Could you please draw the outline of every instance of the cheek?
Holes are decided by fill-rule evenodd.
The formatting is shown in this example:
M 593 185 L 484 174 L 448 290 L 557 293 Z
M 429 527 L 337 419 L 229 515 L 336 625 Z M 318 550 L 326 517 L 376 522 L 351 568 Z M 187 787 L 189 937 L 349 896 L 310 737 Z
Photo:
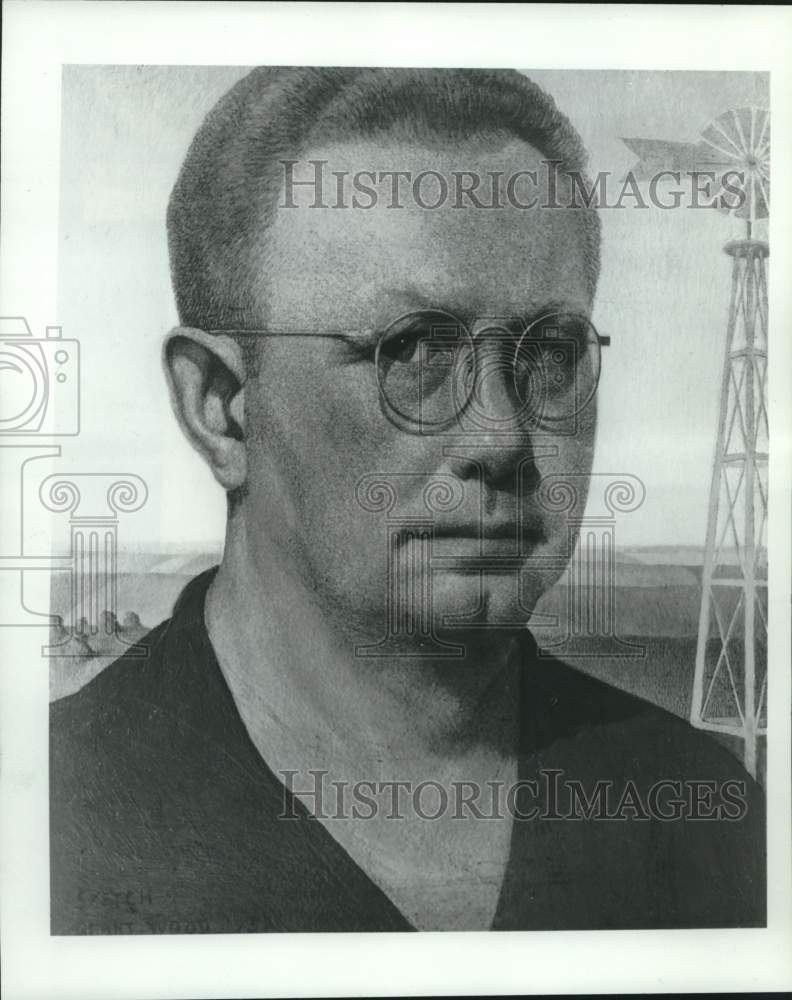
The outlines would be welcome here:
M 596 435 L 596 406 L 593 400 L 578 416 L 574 433 L 541 436 L 535 439 L 538 456 L 537 463 L 541 476 L 551 475 L 555 477 L 567 474 L 571 480 L 576 482 L 590 473 L 593 461 Z M 548 448 L 543 456 L 541 447 Z
M 554 544 L 560 544 L 568 535 L 570 526 L 574 526 L 584 515 L 589 492 L 591 471 L 593 462 L 596 425 L 596 406 L 592 403 L 580 416 L 577 432 L 573 435 L 556 437 L 551 443 L 557 448 L 557 454 L 540 459 L 537 463 L 539 478 L 537 489 L 538 506 L 542 510 L 547 532 Z
M 394 427 L 381 412 L 376 386 L 365 377 L 372 374 L 363 364 L 322 378 L 301 379 L 286 371 L 268 370 L 252 395 L 249 410 L 250 487 L 263 514 L 276 508 L 286 515 L 290 530 L 331 539 L 359 526 L 364 533 L 372 517 L 359 524 L 363 512 L 356 500 L 356 486 L 367 475 L 426 468 L 425 440 L 407 436 Z
M 318 356 L 314 370 L 295 369 L 291 364 L 274 370 L 259 389 L 260 418 L 264 426 L 270 426 L 282 449 L 284 445 L 295 455 L 322 461 L 325 467 L 334 459 L 344 462 L 354 462 L 358 456 L 379 453 L 388 443 L 390 427 L 381 415 L 372 367 L 365 364 L 337 367 L 327 365 L 323 356 Z

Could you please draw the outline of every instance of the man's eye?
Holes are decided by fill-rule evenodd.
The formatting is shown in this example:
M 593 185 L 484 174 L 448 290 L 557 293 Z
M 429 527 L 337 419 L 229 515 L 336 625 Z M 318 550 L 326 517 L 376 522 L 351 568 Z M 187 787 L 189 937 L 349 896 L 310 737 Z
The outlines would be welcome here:
M 384 332 L 380 347 L 380 357 L 388 362 L 406 365 L 420 365 L 436 366 L 441 363 L 438 355 L 452 353 L 454 348 L 463 332 L 459 322 L 449 315 L 441 312 L 428 311 L 421 313 L 411 313 L 395 322 Z
M 413 329 L 393 335 L 384 340 L 380 349 L 382 354 L 391 361 L 403 364 L 410 364 L 417 363 L 420 359 L 421 342 L 426 339 L 426 331 Z
M 391 362 L 408 365 L 422 363 L 422 352 L 435 341 L 443 329 L 440 325 L 442 318 L 435 317 L 431 314 L 412 315 L 391 326 L 386 332 L 380 348 L 381 356 Z

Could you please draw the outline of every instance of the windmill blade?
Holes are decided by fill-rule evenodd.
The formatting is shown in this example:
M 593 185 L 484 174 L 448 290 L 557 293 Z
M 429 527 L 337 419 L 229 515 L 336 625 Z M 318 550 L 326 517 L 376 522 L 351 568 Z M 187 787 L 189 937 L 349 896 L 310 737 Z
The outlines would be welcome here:
M 770 131 L 769 110 L 755 107 L 745 107 L 725 112 L 712 121 L 702 132 L 702 141 L 713 153 L 727 157 L 730 162 L 730 169 L 743 175 L 742 189 L 746 199 L 739 207 L 733 208 L 722 206 L 720 210 L 751 222 L 769 217 L 769 165 Z

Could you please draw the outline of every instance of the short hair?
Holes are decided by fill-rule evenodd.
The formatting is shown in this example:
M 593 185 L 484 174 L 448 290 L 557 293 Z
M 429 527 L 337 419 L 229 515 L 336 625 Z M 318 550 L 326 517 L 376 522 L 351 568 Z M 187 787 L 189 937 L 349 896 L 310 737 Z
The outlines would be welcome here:
M 245 76 L 213 108 L 198 131 L 188 151 L 169 202 L 167 220 L 171 274 L 181 324 L 207 329 L 243 328 L 263 322 L 254 293 L 266 262 L 265 229 L 272 219 L 279 192 L 279 160 L 298 157 L 318 135 L 371 137 L 403 126 L 415 132 L 461 137 L 503 130 L 536 147 L 547 158 L 559 162 L 561 171 L 583 173 L 587 157 L 579 136 L 548 94 L 517 70 L 260 67 Z M 594 293 L 599 271 L 600 224 L 596 209 L 583 208 L 584 226 L 583 249 L 589 289 Z

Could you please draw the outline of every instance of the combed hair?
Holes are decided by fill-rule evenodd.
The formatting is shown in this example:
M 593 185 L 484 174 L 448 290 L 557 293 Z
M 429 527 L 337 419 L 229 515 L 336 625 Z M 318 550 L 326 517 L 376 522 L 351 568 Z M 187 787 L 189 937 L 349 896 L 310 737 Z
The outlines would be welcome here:
M 373 136 L 399 127 L 414 135 L 461 137 L 498 131 L 514 135 L 538 149 L 548 159 L 560 161 L 560 171 L 584 172 L 586 156 L 580 138 L 549 95 L 522 74 L 511 70 L 263 67 L 255 69 L 233 87 L 210 112 L 192 142 L 170 198 L 167 219 L 171 273 L 181 324 L 208 329 L 243 328 L 264 322 L 258 312 L 255 291 L 266 260 L 266 228 L 273 216 L 280 188 L 279 160 L 298 158 L 317 137 Z M 599 219 L 595 209 L 581 209 L 584 219 L 584 248 L 589 286 L 593 293 L 599 272 Z

